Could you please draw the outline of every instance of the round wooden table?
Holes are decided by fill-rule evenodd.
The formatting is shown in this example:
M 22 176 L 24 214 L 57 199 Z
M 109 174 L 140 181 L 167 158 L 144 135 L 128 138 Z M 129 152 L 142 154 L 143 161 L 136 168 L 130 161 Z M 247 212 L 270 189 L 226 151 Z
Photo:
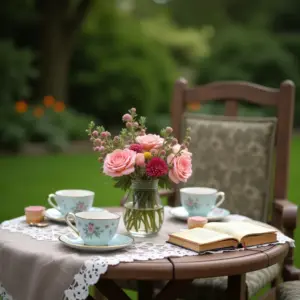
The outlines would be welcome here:
M 149 261 L 139 261 L 128 263 L 121 263 L 116 266 L 110 266 L 105 274 L 102 275 L 100 280 L 96 285 L 97 289 L 108 299 L 126 300 L 130 299 L 114 281 L 125 280 L 133 280 L 137 281 L 139 299 L 148 300 L 152 299 L 163 300 L 167 300 L 176 299 L 183 296 L 190 283 L 197 278 L 203 278 L 223 276 L 228 276 L 228 281 L 227 298 L 233 300 L 244 300 L 246 296 L 245 274 L 249 272 L 265 268 L 283 261 L 289 250 L 289 244 L 280 244 L 282 245 L 269 246 L 234 252 L 225 252 L 219 254 L 192 256 Z M 153 289 L 153 282 L 162 281 L 168 282 L 164 288 L 154 298 Z

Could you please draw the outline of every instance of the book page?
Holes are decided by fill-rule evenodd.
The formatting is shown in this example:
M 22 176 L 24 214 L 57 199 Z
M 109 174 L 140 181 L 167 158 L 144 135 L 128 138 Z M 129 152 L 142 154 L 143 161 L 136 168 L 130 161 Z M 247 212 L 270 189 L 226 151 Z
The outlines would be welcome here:
M 187 240 L 200 245 L 207 244 L 220 241 L 227 239 L 233 239 L 233 237 L 225 233 L 221 233 L 216 231 L 209 230 L 204 228 L 196 228 L 172 234 L 169 236 L 173 237 L 177 237 L 184 240 Z
M 216 231 L 221 233 L 225 233 L 232 236 L 239 240 L 240 243 L 242 239 L 242 238 L 247 236 L 250 235 L 254 235 L 267 233 L 276 232 L 276 230 L 261 226 L 248 222 L 237 221 L 234 221 L 230 222 L 212 222 L 205 224 L 204 228 L 207 229 Z

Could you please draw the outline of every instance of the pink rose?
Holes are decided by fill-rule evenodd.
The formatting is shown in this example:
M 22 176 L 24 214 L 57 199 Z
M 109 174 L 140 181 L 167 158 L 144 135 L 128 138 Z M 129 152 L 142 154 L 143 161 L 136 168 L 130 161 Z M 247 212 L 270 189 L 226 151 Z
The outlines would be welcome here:
M 103 168 L 103 172 L 107 175 L 111 176 L 112 177 L 119 177 L 121 176 L 130 174 L 134 172 L 135 170 L 134 166 L 136 157 L 136 152 L 128 149 L 121 150 L 117 149 L 112 152 L 105 157 Z
M 136 157 L 136 161 L 135 161 L 137 166 L 144 166 L 145 164 L 145 158 L 143 153 L 137 153 Z
M 167 160 L 168 164 L 172 164 L 172 167 L 169 172 L 169 177 L 173 182 L 177 184 L 181 182 L 186 182 L 188 178 L 192 175 L 192 163 L 191 156 L 183 153 L 183 154 L 179 156 L 175 156 L 174 154 L 170 154 L 167 158 Z
M 172 152 L 175 154 L 177 154 L 179 152 L 181 145 L 179 144 L 175 144 L 172 148 Z M 182 149 L 181 152 L 182 154 L 186 154 L 187 155 L 192 156 L 192 153 L 190 152 L 186 149 Z
M 132 121 L 132 116 L 129 114 L 124 114 L 122 118 L 122 119 L 124 122 L 128 122 Z
M 154 148 L 159 148 L 163 145 L 164 141 L 165 140 L 158 135 L 152 134 L 146 134 L 148 135 L 144 135 L 136 137 L 136 141 L 140 144 L 141 144 L 144 150 L 149 151 Z

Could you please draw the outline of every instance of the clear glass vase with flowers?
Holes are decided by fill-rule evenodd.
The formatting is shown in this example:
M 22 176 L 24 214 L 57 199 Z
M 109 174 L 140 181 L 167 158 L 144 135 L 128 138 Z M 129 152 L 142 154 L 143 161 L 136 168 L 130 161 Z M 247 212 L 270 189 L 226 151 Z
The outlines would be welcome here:
M 94 149 L 99 155 L 98 160 L 102 167 L 103 173 L 111 177 L 115 180 L 115 186 L 126 191 L 124 207 L 125 207 L 123 218 L 126 229 L 134 236 L 143 237 L 154 235 L 159 231 L 163 223 L 164 217 L 164 212 L 162 203 L 159 194 L 159 187 L 164 188 L 169 188 L 172 183 L 178 184 L 181 182 L 186 182 L 192 173 L 192 154 L 187 150 L 191 139 L 189 135 L 190 129 L 187 130 L 181 145 L 173 135 L 173 130 L 170 126 L 161 130 L 160 135 L 147 133 L 146 122 L 146 118 L 142 116 L 138 116 L 134 107 L 128 111 L 130 112 L 123 115 L 122 119 L 125 125 L 119 135 L 112 137 L 110 132 L 106 131 L 103 126 L 95 126 L 94 122 L 90 122 L 87 132 L 93 145 Z

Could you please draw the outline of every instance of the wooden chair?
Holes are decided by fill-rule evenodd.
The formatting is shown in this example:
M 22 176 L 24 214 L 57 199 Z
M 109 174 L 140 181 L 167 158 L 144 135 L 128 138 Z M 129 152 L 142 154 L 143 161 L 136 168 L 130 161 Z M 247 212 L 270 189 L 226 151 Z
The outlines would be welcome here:
M 186 81 L 181 79 L 175 83 L 171 112 L 172 126 L 176 137 L 181 141 L 183 129 L 187 126 L 191 126 L 192 142 L 189 149 L 193 154 L 193 176 L 186 186 L 211 186 L 223 191 L 227 194 L 226 205 L 233 213 L 240 213 L 261 221 L 268 222 L 280 229 L 291 238 L 296 227 L 297 207 L 287 199 L 289 167 L 290 144 L 292 133 L 295 88 L 293 82 L 284 80 L 279 89 L 270 88 L 247 82 L 216 82 L 197 87 L 189 88 Z M 252 177 L 245 171 L 246 167 L 234 176 L 230 174 L 230 180 L 226 184 L 225 180 L 228 176 L 228 169 L 219 167 L 223 163 L 229 170 L 236 163 L 233 154 L 228 152 L 228 158 L 224 156 L 224 152 L 215 150 L 222 146 L 222 137 L 229 143 L 228 139 L 232 139 L 232 130 L 237 140 L 256 138 L 259 143 L 258 148 L 266 146 L 271 141 L 269 149 L 265 151 L 256 149 L 249 150 L 252 146 L 245 141 L 233 148 L 229 144 L 227 151 L 245 151 L 245 157 L 257 165 L 260 153 L 264 153 L 264 160 L 260 160 L 266 169 L 269 160 L 268 170 L 262 170 L 267 177 L 259 180 L 258 169 L 253 171 Z M 266 269 L 247 274 L 248 296 L 251 296 L 261 288 L 262 283 L 272 282 L 273 287 L 269 294 L 275 296 L 276 277 L 280 271 L 280 266 L 272 266 Z M 267 118 L 265 124 L 263 119 L 253 119 L 248 122 L 246 118 L 238 117 L 239 105 L 247 103 L 274 108 L 276 112 L 276 121 Z M 217 101 L 225 103 L 225 117 L 219 117 L 215 116 L 207 117 L 186 113 L 188 104 L 197 102 L 203 105 L 212 101 Z M 227 287 L 226 278 L 215 278 L 194 282 L 200 291 L 199 296 L 209 299 L 219 299 L 216 293 L 203 295 L 203 290 L 216 289 L 219 285 L 220 299 L 223 299 L 223 291 Z M 296 272 L 293 266 L 293 249 L 290 250 L 283 265 L 282 274 L 285 280 L 295 277 Z M 261 199 L 254 200 L 247 194 L 247 202 L 242 205 L 243 199 L 240 194 L 234 192 L 234 190 L 243 189 L 245 182 L 239 181 L 241 177 L 247 177 L 248 183 L 251 181 L 252 194 L 259 195 Z M 175 185 L 173 191 L 168 192 L 168 204 L 174 206 L 179 204 L 179 187 Z M 186 299 L 197 299 L 195 290 L 191 289 L 193 297 Z M 258 141 L 260 130 L 264 138 Z M 239 158 L 241 164 L 245 162 L 242 155 Z M 267 184 L 270 184 L 271 191 L 267 191 Z M 272 130 L 274 126 L 274 140 L 272 140 Z M 217 168 L 218 173 L 223 175 L 217 175 L 213 168 Z M 215 138 L 219 133 L 219 140 Z M 218 132 L 220 127 L 223 132 Z M 217 160 L 210 163 L 211 159 Z M 253 203 L 259 208 L 254 208 Z
M 278 290 L 278 294 L 277 298 L 280 300 L 299 300 L 300 298 L 300 270 L 298 270 L 299 275 L 298 276 L 298 280 L 292 281 L 287 281 L 280 284 Z

